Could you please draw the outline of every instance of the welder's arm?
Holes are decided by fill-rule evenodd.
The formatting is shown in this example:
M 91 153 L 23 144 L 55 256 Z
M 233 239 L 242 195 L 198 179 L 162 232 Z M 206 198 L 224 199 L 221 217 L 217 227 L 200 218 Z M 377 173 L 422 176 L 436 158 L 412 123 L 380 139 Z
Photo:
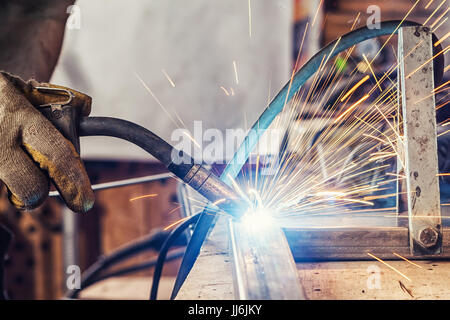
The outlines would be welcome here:
M 90 186 L 90 182 L 81 160 L 74 147 L 34 106 L 44 103 L 50 103 L 45 96 L 35 89 L 36 86 L 50 86 L 50 85 L 33 81 L 25 82 L 18 78 L 5 73 L 0 73 L 0 180 L 7 186 L 11 202 L 20 209 L 31 209 L 41 204 L 47 196 L 49 191 L 49 177 L 53 181 L 68 206 L 76 212 L 85 212 L 93 206 L 94 196 Z M 80 115 L 87 116 L 89 112 L 91 100 L 88 96 L 76 92 L 72 103 L 75 107 L 81 108 Z M 55 97 L 48 97 L 48 99 L 55 99 Z M 56 98 L 61 100 L 61 96 Z
M 0 69 L 19 76 L 23 79 L 29 79 L 33 78 L 42 82 L 48 82 L 53 72 L 59 56 L 63 40 L 66 21 L 68 17 L 67 8 L 75 2 L 75 0 L 0 0 Z

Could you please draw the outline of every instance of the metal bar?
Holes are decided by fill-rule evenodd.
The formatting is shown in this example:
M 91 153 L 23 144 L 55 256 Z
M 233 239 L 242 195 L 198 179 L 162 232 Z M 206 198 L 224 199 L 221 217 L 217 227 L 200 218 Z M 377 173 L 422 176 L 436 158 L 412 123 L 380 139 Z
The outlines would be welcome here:
M 348 246 L 355 247 L 372 247 L 383 246 L 387 247 L 394 246 L 408 246 L 408 229 L 399 227 L 369 227 L 365 228 L 361 227 L 336 228 L 330 227 L 324 228 L 286 228 L 284 230 L 288 239 L 295 239 L 295 244 L 303 246 L 317 246 L 344 247 Z
M 229 219 L 230 244 L 233 258 L 233 265 L 235 293 L 237 299 L 246 300 L 267 300 L 271 299 L 286 300 L 301 300 L 305 299 L 305 294 L 300 284 L 295 263 L 293 259 L 291 251 L 281 228 L 271 225 L 263 230 L 250 228 L 241 222 L 236 222 Z
M 109 182 L 97 184 L 91 186 L 94 191 L 107 189 L 120 187 L 138 184 L 143 183 L 175 177 L 175 175 L 169 172 L 165 173 L 140 177 Z M 58 191 L 51 191 L 48 195 L 51 197 L 61 196 Z
M 450 228 L 442 228 L 443 238 L 443 253 L 431 255 L 427 254 L 419 255 L 410 253 L 409 238 L 409 232 L 407 227 L 380 227 L 378 228 L 284 228 L 285 235 L 296 261 L 313 260 L 362 260 L 371 259 L 366 253 L 372 253 L 383 259 L 389 259 L 398 260 L 398 257 L 393 254 L 394 252 L 403 256 L 409 259 L 437 259 L 450 258 Z
M 433 69 L 433 50 L 432 33 L 428 28 L 419 26 L 401 28 L 398 35 L 399 46 L 400 74 L 402 93 L 402 102 L 405 154 L 405 169 L 408 205 L 410 243 L 411 253 L 417 255 L 437 254 L 442 252 L 442 240 L 438 172 L 435 101 L 433 92 L 434 88 Z
M 450 256 L 449 254 L 426 255 L 411 255 L 409 246 L 403 247 L 324 247 L 306 246 L 304 247 L 298 247 L 296 251 L 294 251 L 295 261 L 299 262 L 310 261 L 341 261 L 348 260 L 355 261 L 372 260 L 368 253 L 372 254 L 383 260 L 399 260 L 401 259 L 393 254 L 396 253 L 410 260 L 448 260 Z M 449 250 L 450 246 L 445 246 L 444 249 Z
M 69 267 L 76 266 L 80 267 L 80 257 L 78 237 L 79 219 L 78 214 L 74 212 L 64 205 L 62 212 L 63 224 L 62 222 L 63 230 L 63 235 L 62 239 L 63 243 L 63 274 L 68 277 L 67 271 L 69 270 Z M 66 281 L 63 282 L 64 286 L 63 289 L 66 290 Z
M 408 227 L 408 219 L 403 219 L 408 217 L 407 203 L 406 188 L 406 183 L 404 179 L 397 179 L 396 184 L 396 201 L 397 223 L 397 227 Z M 401 117 L 399 116 L 398 121 L 396 127 L 398 133 L 398 137 L 396 140 L 397 151 L 396 164 L 396 172 L 400 177 L 405 175 L 403 164 L 405 160 L 403 144 L 401 138 L 404 135 L 402 122 L 400 121 Z M 397 111 L 400 116 L 401 115 L 402 97 L 402 88 L 400 78 L 400 63 L 398 63 L 397 68 Z

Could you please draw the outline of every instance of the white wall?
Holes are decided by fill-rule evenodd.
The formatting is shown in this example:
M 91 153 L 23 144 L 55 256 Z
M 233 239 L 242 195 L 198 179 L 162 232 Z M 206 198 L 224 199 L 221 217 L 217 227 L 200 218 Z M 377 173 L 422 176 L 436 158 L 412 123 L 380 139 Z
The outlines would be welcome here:
M 112 116 L 130 120 L 148 128 L 169 141 L 172 131 L 177 127 L 134 75 L 136 71 L 176 120 L 176 112 L 190 131 L 195 120 L 203 120 L 203 128 L 218 128 L 222 130 L 229 128 L 245 128 L 251 126 L 265 108 L 269 93 L 272 97 L 289 78 L 291 62 L 291 0 L 251 0 L 251 38 L 249 34 L 249 13 L 247 0 L 214 1 L 210 0 L 146 0 L 79 0 L 81 29 L 67 30 L 61 58 L 52 79 L 53 83 L 65 85 L 89 94 L 93 97 L 93 115 Z M 83 138 L 81 147 L 83 158 L 150 159 L 144 152 L 128 143 L 109 138 Z M 220 86 L 234 89 L 235 96 L 226 96 Z M 175 82 L 175 88 L 171 85 L 163 73 L 163 68 Z M 239 84 L 236 84 L 233 61 L 237 64 Z

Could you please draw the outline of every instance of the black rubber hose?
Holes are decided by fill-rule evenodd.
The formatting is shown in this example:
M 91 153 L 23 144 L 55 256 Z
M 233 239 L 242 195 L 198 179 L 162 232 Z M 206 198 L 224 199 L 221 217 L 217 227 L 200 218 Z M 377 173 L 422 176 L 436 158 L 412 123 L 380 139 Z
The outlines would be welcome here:
M 161 231 L 148 236 L 138 241 L 134 241 L 130 244 L 126 244 L 109 255 L 101 258 L 92 265 L 83 273 L 81 281 L 80 289 L 71 290 L 66 293 L 66 297 L 71 298 L 76 298 L 81 290 L 95 282 L 98 275 L 104 270 L 128 258 L 146 251 L 151 250 L 159 251 L 170 234 L 168 231 Z M 186 244 L 180 241 L 179 245 Z
M 147 270 L 156 266 L 157 262 L 157 258 L 154 258 L 147 261 L 134 265 L 109 272 L 96 277 L 89 282 L 89 283 L 84 285 L 80 290 L 83 290 L 90 286 L 94 285 L 94 284 L 107 279 L 114 277 L 123 276 L 132 273 L 144 270 Z M 170 253 L 166 256 L 165 262 L 173 261 L 182 257 L 184 253 L 185 249 L 181 249 Z
M 162 246 L 158 257 L 153 276 L 153 280 L 150 295 L 150 300 L 157 300 L 157 295 L 159 284 L 160 279 L 162 274 L 162 271 L 166 257 L 167 253 L 178 237 L 190 226 L 198 221 L 200 214 L 196 214 L 191 217 L 180 224 L 171 232 Z
M 154 258 L 147 261 L 134 265 L 117 270 L 112 271 L 104 274 L 96 278 L 94 282 L 91 283 L 91 285 L 97 282 L 113 277 L 121 276 L 132 273 L 144 270 L 147 270 L 153 267 L 157 264 L 157 258 Z M 184 254 L 184 248 L 177 250 L 175 250 L 167 255 L 165 262 L 172 261 L 181 258 Z
M 81 118 L 79 125 L 79 136 L 107 136 L 114 137 L 126 140 L 140 147 L 155 157 L 165 165 L 168 166 L 172 163 L 172 153 L 173 147 L 152 132 L 132 122 L 120 119 L 108 117 L 90 117 L 86 118 Z

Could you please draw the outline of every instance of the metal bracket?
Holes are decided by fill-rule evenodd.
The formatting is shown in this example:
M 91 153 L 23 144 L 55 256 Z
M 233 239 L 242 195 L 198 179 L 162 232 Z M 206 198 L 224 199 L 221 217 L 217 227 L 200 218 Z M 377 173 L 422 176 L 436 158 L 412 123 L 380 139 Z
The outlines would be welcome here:
M 433 52 L 432 33 L 427 27 L 404 27 L 399 30 L 398 40 L 401 99 L 403 118 L 405 167 L 409 232 L 411 255 L 429 255 L 442 253 L 442 237 L 439 182 L 438 175 L 437 143 L 435 101 L 433 92 L 434 88 L 433 69 Z

